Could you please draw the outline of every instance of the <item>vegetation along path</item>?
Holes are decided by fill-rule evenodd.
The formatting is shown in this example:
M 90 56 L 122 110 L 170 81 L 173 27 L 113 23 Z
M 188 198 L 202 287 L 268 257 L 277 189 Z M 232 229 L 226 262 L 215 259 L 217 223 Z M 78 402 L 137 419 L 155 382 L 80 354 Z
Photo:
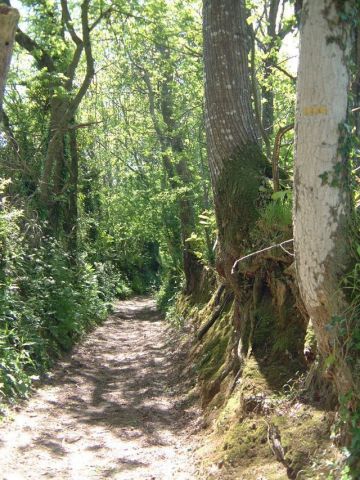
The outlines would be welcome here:
M 72 355 L 61 363 L 49 379 L 14 417 L 13 421 L 5 421 L 0 430 L 0 476 L 1 480 L 50 478 L 63 479 L 77 479 L 108 478 L 129 480 L 152 479 L 191 479 L 196 476 L 193 455 L 195 439 L 190 433 L 194 430 L 196 414 L 195 408 L 188 404 L 185 394 L 185 380 L 179 382 L 179 375 L 183 357 L 176 347 L 176 342 L 150 299 L 137 298 L 119 303 L 114 312 L 103 325 L 90 334 L 74 351 Z

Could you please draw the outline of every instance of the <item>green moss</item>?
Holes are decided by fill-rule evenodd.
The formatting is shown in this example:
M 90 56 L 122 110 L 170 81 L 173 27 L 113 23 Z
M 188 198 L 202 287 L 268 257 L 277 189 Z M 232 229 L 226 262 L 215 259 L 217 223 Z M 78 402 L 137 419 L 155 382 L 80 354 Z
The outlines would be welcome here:
M 233 314 L 232 303 L 230 302 L 221 314 L 220 318 L 216 320 L 215 325 L 211 327 L 205 336 L 203 342 L 200 359 L 196 366 L 198 372 L 201 380 L 214 380 L 222 371 L 226 363 L 228 352 L 231 347 L 232 325 L 232 318 Z M 211 315 L 213 308 L 205 308 L 199 312 L 201 319 L 201 323 L 205 323 L 210 315 Z
M 283 394 L 283 387 L 289 380 L 295 376 L 299 369 L 299 364 L 295 361 L 288 358 L 286 362 L 280 360 L 271 362 L 263 361 L 259 362 L 254 355 L 247 359 L 243 369 L 242 380 L 242 390 L 244 393 L 259 394 L 264 394 L 272 395 L 274 392 L 277 393 Z
M 219 412 L 216 422 L 216 428 L 218 432 L 224 432 L 229 424 L 233 421 L 236 420 L 239 414 L 240 402 L 238 395 L 234 395 L 226 399 L 225 403 Z
M 276 425 L 280 433 L 281 443 L 284 449 L 287 465 L 296 473 L 309 467 L 317 457 L 318 451 L 330 444 L 329 435 L 329 428 L 325 413 L 310 407 L 302 406 L 297 412 L 293 411 L 291 415 L 276 414 L 264 418 L 258 415 L 246 418 L 240 423 L 236 422 L 234 414 L 238 407 L 238 403 L 233 399 L 224 409 L 222 413 L 223 422 L 217 432 L 223 435 L 222 450 L 218 452 L 218 456 L 222 458 L 224 462 L 233 467 L 240 466 L 245 469 L 250 466 L 254 468 L 272 464 L 276 459 L 270 447 L 268 440 L 268 431 L 269 425 Z M 231 418 L 226 431 L 224 427 L 226 419 L 230 413 Z
M 203 352 L 202 357 L 197 367 L 199 374 L 202 379 L 211 379 L 217 376 L 222 369 L 226 359 L 226 354 L 229 343 L 230 336 L 228 332 L 223 332 L 217 334 L 212 338 L 210 342 L 206 343 Z
M 221 219 L 221 223 L 219 227 L 219 236 L 225 246 L 237 252 L 239 245 L 246 237 L 250 227 L 254 224 L 258 217 L 258 210 L 257 205 L 259 198 L 259 190 L 264 178 L 264 172 L 266 168 L 266 161 L 258 145 L 254 144 L 250 144 L 244 146 L 240 149 L 229 159 L 225 162 L 225 166 L 216 184 L 217 200 L 217 211 L 218 215 Z
M 255 394 L 259 392 L 261 393 L 269 391 L 269 386 L 265 376 L 261 372 L 259 365 L 255 358 L 256 357 L 251 356 L 246 362 L 244 366 L 242 377 L 242 392 L 250 392 Z
M 311 457 L 316 458 L 316 453 L 320 446 L 324 447 L 329 441 L 329 426 L 324 413 L 318 410 L 312 409 L 307 412 L 304 411 L 295 416 L 290 417 L 288 416 L 284 417 L 276 416 L 270 420 L 279 427 L 282 442 L 285 452 L 285 459 L 289 465 L 296 473 L 303 469 L 311 464 Z
M 254 315 L 254 326 L 253 345 L 253 349 L 261 348 L 263 352 L 273 344 L 274 338 L 276 323 L 272 306 L 266 303 L 261 305 L 255 310 Z
M 266 458 L 270 459 L 272 455 L 267 443 L 267 427 L 266 422 L 252 419 L 245 419 L 242 423 L 233 425 L 224 437 L 223 447 L 224 453 L 223 457 L 226 462 L 232 466 L 243 465 L 241 466 L 252 465 L 256 465 L 258 461 Z

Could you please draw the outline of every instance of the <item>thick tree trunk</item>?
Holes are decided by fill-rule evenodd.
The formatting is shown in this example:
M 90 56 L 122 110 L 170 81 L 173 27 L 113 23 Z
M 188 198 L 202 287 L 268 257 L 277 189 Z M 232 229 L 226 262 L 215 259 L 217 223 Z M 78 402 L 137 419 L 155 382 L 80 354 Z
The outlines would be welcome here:
M 235 260 L 241 253 L 248 242 L 248 235 L 257 218 L 257 203 L 262 176 L 266 168 L 266 162 L 259 145 L 258 136 L 251 104 L 251 96 L 246 39 L 247 39 L 244 2 L 237 0 L 226 0 L 219 2 L 204 0 L 204 53 L 205 73 L 206 127 L 209 165 L 211 173 L 221 252 L 221 260 L 217 269 L 231 281 L 231 269 Z
M 5 87 L 7 74 L 9 69 L 13 48 L 16 29 L 19 18 L 19 12 L 15 9 L 4 5 L 0 5 L 0 117 L 1 115 L 3 98 Z
M 63 206 L 64 201 L 65 169 L 65 131 L 62 123 L 68 102 L 60 98 L 54 97 L 50 103 L 51 107 L 49 129 L 49 140 L 44 161 L 43 171 L 39 183 L 39 187 L 40 199 L 45 218 L 48 220 L 51 233 L 57 237 L 61 236 L 62 228 L 62 220 L 64 215 Z
M 335 316 L 344 314 L 346 305 L 338 283 L 351 262 L 348 239 L 348 224 L 351 205 L 348 181 L 348 170 L 347 159 L 341 155 L 341 124 L 346 120 L 349 76 L 346 60 L 351 41 L 349 24 L 342 22 L 340 9 L 354 8 L 355 1 L 346 1 L 340 4 L 337 0 L 309 0 L 304 2 L 302 22 L 296 120 L 296 143 L 294 231 L 297 274 L 302 298 L 313 323 L 320 351 L 324 356 L 334 352 L 335 342 L 333 331 L 330 327 L 330 321 Z M 344 393 L 350 386 L 349 373 L 341 358 L 336 359 L 334 376 L 339 392 Z

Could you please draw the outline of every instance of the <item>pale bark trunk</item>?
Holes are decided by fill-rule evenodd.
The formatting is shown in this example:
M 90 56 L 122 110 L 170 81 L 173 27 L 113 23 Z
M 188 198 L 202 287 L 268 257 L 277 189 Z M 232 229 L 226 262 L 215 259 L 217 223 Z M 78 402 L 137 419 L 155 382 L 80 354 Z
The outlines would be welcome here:
M 346 1 L 339 7 L 339 2 L 332 0 L 309 0 L 304 2 L 299 65 L 296 122 L 296 145 L 294 231 L 297 274 L 302 298 L 313 323 L 321 353 L 327 355 L 333 351 L 335 340 L 328 325 L 334 315 L 342 315 L 345 307 L 344 300 L 339 287 L 339 281 L 349 265 L 350 255 L 348 246 L 347 229 L 351 205 L 348 185 L 347 162 L 340 153 L 341 141 L 340 125 L 346 120 L 349 79 L 346 58 L 351 41 L 349 27 L 340 20 L 338 8 L 349 8 L 354 7 L 354 1 Z M 346 368 L 338 358 L 335 375 L 335 380 L 339 391 L 344 392 L 349 386 L 349 376 Z
M 16 29 L 19 18 L 19 12 L 15 9 L 4 5 L 0 5 L 0 115 L 1 117 L 2 104 L 6 81 L 11 59 Z

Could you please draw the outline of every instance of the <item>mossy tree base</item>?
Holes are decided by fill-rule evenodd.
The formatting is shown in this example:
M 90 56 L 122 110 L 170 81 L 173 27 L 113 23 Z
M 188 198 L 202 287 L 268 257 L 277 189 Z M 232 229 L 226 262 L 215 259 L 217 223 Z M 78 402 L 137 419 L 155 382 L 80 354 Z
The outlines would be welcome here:
M 206 478 L 236 478 L 253 479 L 255 471 L 269 479 L 295 478 L 302 469 L 311 472 L 311 463 L 316 460 L 317 452 L 321 451 L 322 458 L 332 458 L 338 454 L 337 450 L 332 450 L 330 439 L 330 426 L 334 419 L 331 407 L 321 400 L 322 389 L 321 374 L 317 373 L 315 382 L 307 395 L 300 387 L 308 369 L 303 353 L 308 320 L 300 313 L 288 258 L 258 257 L 237 276 L 242 295 L 228 302 L 229 286 L 217 289 L 208 303 L 199 305 L 181 296 L 178 305 L 182 317 L 192 322 L 195 338 L 219 306 L 224 306 L 215 321 L 201 338 L 196 340 L 190 354 L 191 363 L 198 377 L 198 388 L 207 423 L 214 429 L 204 461 L 204 469 L 217 466 L 219 475 Z M 284 452 L 284 457 L 280 462 L 272 449 L 269 434 L 270 428 L 279 432 Z M 317 478 L 300 474 L 299 478 Z

